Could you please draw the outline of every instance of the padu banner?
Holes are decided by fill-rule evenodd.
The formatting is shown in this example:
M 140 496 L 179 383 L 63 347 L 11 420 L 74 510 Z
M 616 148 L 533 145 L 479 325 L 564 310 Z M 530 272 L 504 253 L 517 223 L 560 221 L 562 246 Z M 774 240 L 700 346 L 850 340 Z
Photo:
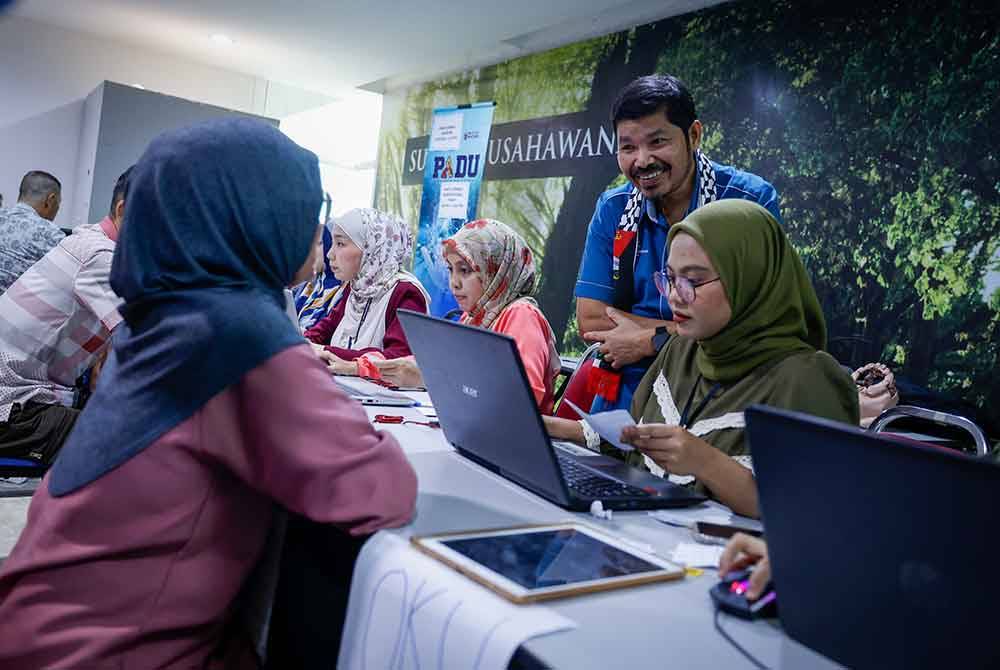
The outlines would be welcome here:
M 431 296 L 430 313 L 441 317 L 457 306 L 448 284 L 448 272 L 440 252 L 442 242 L 456 232 L 461 225 L 476 218 L 480 187 L 484 171 L 494 108 L 494 102 L 482 102 L 474 104 L 435 109 L 426 152 L 417 244 L 414 262 L 414 273 Z

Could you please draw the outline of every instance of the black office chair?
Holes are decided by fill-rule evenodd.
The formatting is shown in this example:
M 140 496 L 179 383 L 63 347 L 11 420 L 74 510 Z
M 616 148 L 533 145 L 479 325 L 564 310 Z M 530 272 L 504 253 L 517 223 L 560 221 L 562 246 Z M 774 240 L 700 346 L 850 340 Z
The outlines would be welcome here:
M 868 431 L 876 433 L 892 433 L 887 428 L 891 424 L 904 427 L 907 432 L 911 432 L 931 438 L 930 444 L 956 449 L 962 451 L 969 451 L 969 437 L 976 453 L 979 457 L 990 453 L 990 445 L 984 432 L 972 421 L 962 416 L 910 405 L 899 405 L 883 412 L 870 424 Z
M 7 458 L 0 458 L 0 494 L 0 498 L 19 497 L 29 497 L 33 495 L 48 467 L 29 459 Z M 9 481 L 11 480 L 25 480 L 23 481 Z

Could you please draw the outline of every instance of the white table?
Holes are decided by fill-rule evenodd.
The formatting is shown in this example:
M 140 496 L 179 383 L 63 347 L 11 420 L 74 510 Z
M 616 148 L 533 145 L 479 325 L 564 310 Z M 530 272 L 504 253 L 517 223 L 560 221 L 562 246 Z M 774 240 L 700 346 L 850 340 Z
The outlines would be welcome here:
M 714 607 L 707 593 L 717 579 L 716 571 L 706 570 L 703 575 L 670 582 L 553 601 L 545 604 L 580 624 L 576 630 L 532 639 L 524 648 L 547 665 L 557 668 L 599 669 L 645 667 L 714 668 L 754 667 L 713 628 Z M 450 447 L 440 430 L 407 424 L 390 426 L 386 429 L 397 437 L 418 475 L 419 490 L 415 520 L 409 525 L 391 532 L 404 536 L 555 521 L 577 517 L 627 539 L 654 546 L 658 555 L 669 556 L 678 543 L 692 540 L 689 530 L 663 524 L 643 512 L 616 513 L 611 521 L 568 512 L 460 456 Z M 787 637 L 777 623 L 769 621 L 748 622 L 724 615 L 723 627 L 761 662 L 772 668 L 833 668 L 840 667 Z M 368 408 L 369 414 L 399 414 L 424 421 L 418 409 Z

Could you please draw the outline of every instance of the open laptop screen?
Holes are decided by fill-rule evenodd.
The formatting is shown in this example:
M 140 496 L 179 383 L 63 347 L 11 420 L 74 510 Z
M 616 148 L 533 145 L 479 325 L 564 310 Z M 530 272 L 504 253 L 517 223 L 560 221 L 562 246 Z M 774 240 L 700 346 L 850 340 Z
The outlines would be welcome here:
M 407 310 L 399 310 L 398 314 L 411 349 L 414 353 L 446 437 L 454 446 L 509 478 L 560 504 L 568 504 L 568 497 L 554 453 L 551 447 L 513 339 L 495 332 L 439 319 Z
M 1000 466 L 941 449 L 892 442 L 850 426 L 801 414 L 755 405 L 746 411 L 748 438 L 753 458 L 770 558 L 784 629 L 794 638 L 852 668 L 927 667 L 1000 667 L 1000 648 L 992 637 L 968 634 L 996 616 L 1000 591 L 990 577 L 992 557 L 1000 553 L 1000 533 L 996 533 L 995 514 L 1000 505 Z

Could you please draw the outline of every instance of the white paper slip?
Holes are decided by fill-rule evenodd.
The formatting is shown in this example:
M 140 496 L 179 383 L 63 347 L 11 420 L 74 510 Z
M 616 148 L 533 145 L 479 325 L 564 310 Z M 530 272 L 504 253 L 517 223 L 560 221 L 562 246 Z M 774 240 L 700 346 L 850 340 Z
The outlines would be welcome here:
M 705 544 L 680 542 L 670 555 L 670 560 L 687 567 L 706 568 L 717 568 L 724 549 L 722 546 Z
M 460 112 L 440 113 L 433 116 L 431 135 L 429 143 L 429 151 L 457 151 L 460 146 L 464 121 L 464 115 Z
M 627 426 L 636 426 L 635 422 L 631 415 L 625 410 L 621 409 L 591 414 L 584 412 L 568 400 L 563 399 L 564 402 L 587 422 L 589 426 L 605 440 L 622 451 L 632 451 L 633 447 L 620 441 L 622 429 Z
M 470 195 L 470 182 L 464 182 L 444 183 L 440 186 L 438 216 L 440 218 L 455 218 L 466 219 L 468 215 L 468 207 Z
M 505 669 L 518 646 L 533 637 L 575 628 L 573 621 L 543 606 L 513 604 L 453 570 L 413 549 L 404 539 L 381 531 L 367 542 L 360 553 L 352 579 L 349 603 L 337 668 L 344 670 L 391 668 L 395 670 L 417 670 L 421 668 L 456 668 Z

